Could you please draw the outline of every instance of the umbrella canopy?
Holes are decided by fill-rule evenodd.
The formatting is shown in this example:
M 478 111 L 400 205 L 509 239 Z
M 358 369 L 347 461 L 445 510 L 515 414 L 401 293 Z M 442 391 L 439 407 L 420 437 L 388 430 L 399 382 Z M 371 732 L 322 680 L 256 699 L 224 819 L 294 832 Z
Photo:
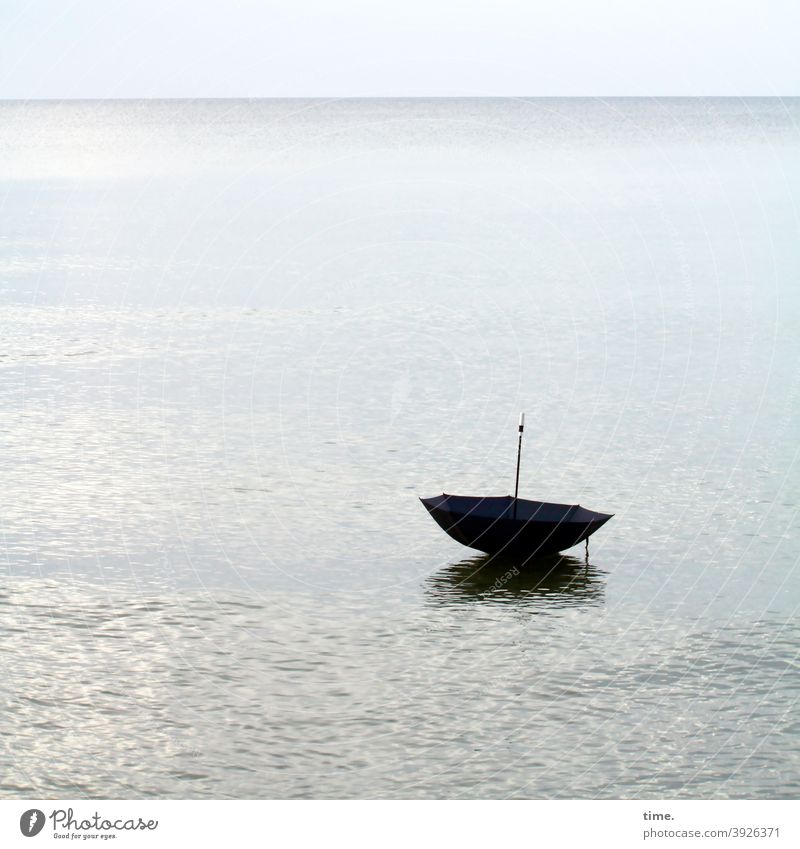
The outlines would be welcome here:
M 446 533 L 465 546 L 492 554 L 502 553 L 540 557 L 563 551 L 585 540 L 614 515 L 589 510 L 580 506 L 526 500 L 512 497 L 479 497 L 443 494 L 439 496 L 420 499 L 435 520 Z

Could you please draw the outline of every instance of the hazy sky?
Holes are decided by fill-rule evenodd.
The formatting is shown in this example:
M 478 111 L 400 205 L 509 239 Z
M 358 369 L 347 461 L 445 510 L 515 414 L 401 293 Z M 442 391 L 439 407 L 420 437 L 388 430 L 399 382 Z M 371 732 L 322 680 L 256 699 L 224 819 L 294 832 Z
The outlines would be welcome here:
M 0 0 L 0 98 L 139 97 L 490 95 L 800 95 L 800 2 L 796 0 L 433 0 L 286 0 Z

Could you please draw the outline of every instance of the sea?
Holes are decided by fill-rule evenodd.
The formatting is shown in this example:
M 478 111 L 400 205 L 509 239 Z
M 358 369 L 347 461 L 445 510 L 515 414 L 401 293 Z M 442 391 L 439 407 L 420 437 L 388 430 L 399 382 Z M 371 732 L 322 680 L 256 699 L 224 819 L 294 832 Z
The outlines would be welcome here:
M 800 797 L 800 99 L 766 98 L 7 101 L 0 103 L 0 650 L 0 795 L 5 798 L 295 798 L 770 799 Z M 417 499 L 440 494 L 505 495 L 514 491 L 518 414 L 526 411 L 519 494 L 615 514 L 588 543 L 540 564 L 488 558 L 447 538 Z

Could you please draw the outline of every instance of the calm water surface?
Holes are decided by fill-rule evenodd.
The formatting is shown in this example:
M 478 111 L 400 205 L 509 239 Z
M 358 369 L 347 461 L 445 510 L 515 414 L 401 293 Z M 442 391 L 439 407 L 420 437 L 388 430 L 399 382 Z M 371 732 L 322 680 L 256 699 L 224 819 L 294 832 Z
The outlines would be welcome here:
M 0 791 L 4 797 L 796 797 L 800 792 L 800 531 L 799 100 L 487 100 L 0 103 L 0 514 L 2 518 Z M 617 514 L 583 549 L 531 570 L 477 556 L 442 534 L 416 499 L 442 492 L 503 495 L 513 489 L 517 412 L 528 412 L 520 493 Z

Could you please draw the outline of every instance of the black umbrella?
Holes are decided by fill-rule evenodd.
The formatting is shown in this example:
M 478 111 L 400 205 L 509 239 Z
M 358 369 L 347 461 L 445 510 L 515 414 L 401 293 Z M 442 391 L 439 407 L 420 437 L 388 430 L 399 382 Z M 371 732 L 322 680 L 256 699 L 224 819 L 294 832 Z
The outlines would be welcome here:
M 442 494 L 438 496 L 420 499 L 436 522 L 454 539 L 466 546 L 491 554 L 504 553 L 530 558 L 551 555 L 567 549 L 585 540 L 614 515 L 589 510 L 580 506 L 526 500 L 517 498 L 522 438 L 524 428 L 524 413 L 520 417 L 515 496 L 481 497 Z

